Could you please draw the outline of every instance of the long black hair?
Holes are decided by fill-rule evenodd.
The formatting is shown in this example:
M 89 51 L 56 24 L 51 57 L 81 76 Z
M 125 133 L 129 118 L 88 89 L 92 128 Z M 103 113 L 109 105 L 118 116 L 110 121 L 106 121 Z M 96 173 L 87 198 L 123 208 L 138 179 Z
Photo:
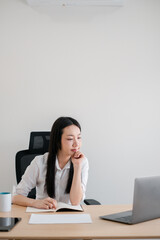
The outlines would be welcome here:
M 49 148 L 49 152 L 47 161 L 47 165 L 46 182 L 45 181 L 47 193 L 49 197 L 54 198 L 55 196 L 55 167 L 56 157 L 59 150 L 61 150 L 61 138 L 63 131 L 64 128 L 71 125 L 76 125 L 80 130 L 81 132 L 81 127 L 79 123 L 74 119 L 70 117 L 59 117 L 54 123 L 51 130 Z M 65 192 L 68 193 L 70 192 L 73 176 L 73 163 L 71 162 L 70 170 L 69 172 L 69 176 Z

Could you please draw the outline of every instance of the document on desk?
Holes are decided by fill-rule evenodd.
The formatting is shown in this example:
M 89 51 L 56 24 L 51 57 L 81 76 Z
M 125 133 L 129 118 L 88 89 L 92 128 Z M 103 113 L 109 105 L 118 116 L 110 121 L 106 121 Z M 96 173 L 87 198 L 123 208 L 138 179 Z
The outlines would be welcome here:
M 50 214 L 31 214 L 30 221 L 29 219 L 29 224 L 67 224 L 74 223 L 72 224 L 85 223 L 92 223 L 92 218 L 91 220 L 90 214 Z

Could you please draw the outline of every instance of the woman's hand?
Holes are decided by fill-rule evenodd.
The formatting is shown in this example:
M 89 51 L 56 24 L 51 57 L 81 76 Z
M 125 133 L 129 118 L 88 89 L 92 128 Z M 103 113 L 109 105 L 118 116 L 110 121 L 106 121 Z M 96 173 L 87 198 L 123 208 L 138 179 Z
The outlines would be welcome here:
M 72 162 L 75 168 L 76 167 L 82 166 L 81 165 L 82 161 L 84 157 L 84 154 L 79 151 L 78 151 L 74 153 L 71 157 Z
M 54 199 L 49 197 L 41 200 L 35 199 L 37 200 L 33 201 L 33 207 L 41 209 L 49 209 L 56 208 L 57 206 L 57 201 Z

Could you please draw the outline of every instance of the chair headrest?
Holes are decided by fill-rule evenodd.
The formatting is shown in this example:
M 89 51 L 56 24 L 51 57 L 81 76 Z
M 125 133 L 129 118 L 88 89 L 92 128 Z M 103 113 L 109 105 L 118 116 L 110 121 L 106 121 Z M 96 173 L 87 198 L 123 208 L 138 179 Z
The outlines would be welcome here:
M 44 132 L 31 132 L 30 134 L 29 151 L 31 153 L 45 154 L 43 153 L 48 152 L 50 136 L 50 131 L 44 131 L 46 132 L 42 131 Z

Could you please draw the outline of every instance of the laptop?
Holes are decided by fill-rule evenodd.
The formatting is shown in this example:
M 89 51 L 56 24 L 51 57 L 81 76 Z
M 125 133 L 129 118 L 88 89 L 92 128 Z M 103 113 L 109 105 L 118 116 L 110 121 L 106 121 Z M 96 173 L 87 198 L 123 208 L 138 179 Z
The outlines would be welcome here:
M 160 176 L 155 176 L 151 177 L 135 178 L 134 188 L 133 207 L 131 211 L 127 211 L 108 215 L 102 216 L 100 216 L 101 219 L 113 221 L 128 224 L 134 224 L 158 218 L 160 217 Z

